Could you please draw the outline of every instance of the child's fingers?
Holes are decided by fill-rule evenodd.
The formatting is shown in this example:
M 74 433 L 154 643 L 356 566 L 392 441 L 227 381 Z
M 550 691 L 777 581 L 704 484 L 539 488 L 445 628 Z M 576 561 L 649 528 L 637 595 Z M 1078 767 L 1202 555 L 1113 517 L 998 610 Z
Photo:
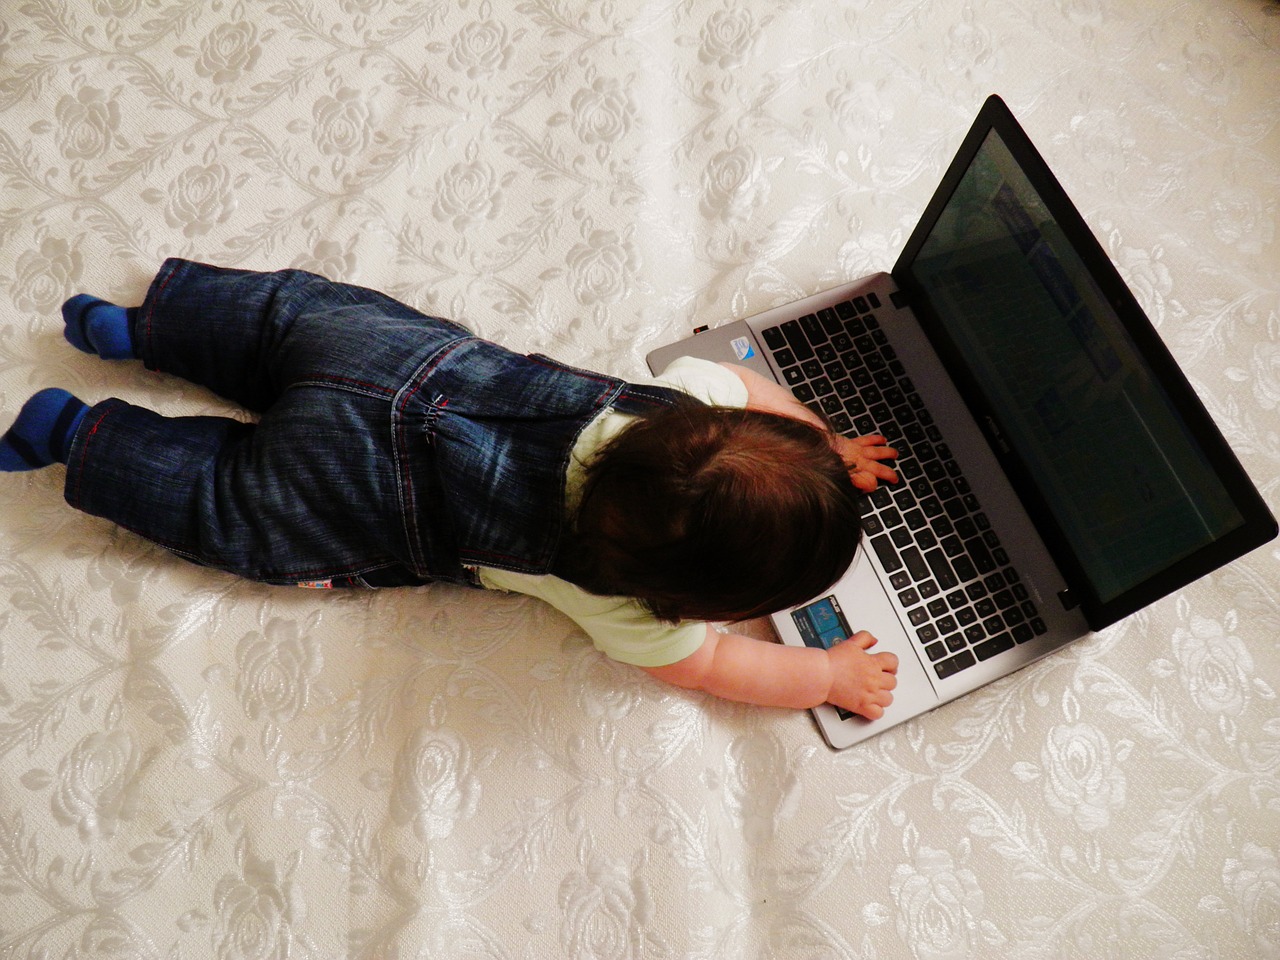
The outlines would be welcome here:
M 898 481 L 897 471 L 882 461 L 897 459 L 899 452 L 895 449 L 884 445 L 886 439 L 878 434 L 852 438 L 836 437 L 835 448 L 850 471 L 851 480 L 858 489 L 868 493 L 875 490 L 881 480 L 894 483 Z
M 845 642 L 851 643 L 864 650 L 867 650 L 878 642 L 876 638 L 868 631 L 862 630 L 849 637 Z

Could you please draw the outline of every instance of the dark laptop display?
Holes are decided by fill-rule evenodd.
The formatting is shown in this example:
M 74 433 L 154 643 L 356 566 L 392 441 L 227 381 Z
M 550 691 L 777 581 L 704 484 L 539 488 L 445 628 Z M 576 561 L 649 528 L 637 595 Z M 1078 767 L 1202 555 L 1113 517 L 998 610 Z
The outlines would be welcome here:
M 892 273 L 983 429 L 1029 512 L 1071 581 L 1069 603 L 1078 603 L 1095 630 L 1196 579 L 1275 535 L 1275 522 L 1128 289 L 1116 283 L 1114 268 L 1039 155 L 1014 156 L 1023 136 L 1001 137 L 1004 104 L 994 99 L 980 117 Z

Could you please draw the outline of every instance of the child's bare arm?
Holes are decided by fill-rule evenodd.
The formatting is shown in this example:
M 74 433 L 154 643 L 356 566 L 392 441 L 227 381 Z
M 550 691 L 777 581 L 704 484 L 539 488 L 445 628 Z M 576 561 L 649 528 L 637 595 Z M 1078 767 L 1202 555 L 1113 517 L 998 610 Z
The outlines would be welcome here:
M 806 708 L 829 702 L 870 719 L 879 719 L 892 701 L 892 691 L 896 685 L 897 657 L 891 653 L 868 654 L 876 639 L 864 631 L 829 650 L 792 647 L 733 634 L 720 634 L 708 625 L 706 639 L 700 649 L 686 659 L 664 667 L 645 668 L 650 675 L 683 688 L 700 690 L 726 699 L 766 706 Z
M 879 481 L 896 482 L 898 478 L 896 472 L 882 461 L 896 458 L 897 451 L 884 445 L 886 438 L 876 435 L 851 438 L 832 433 L 832 446 L 849 467 L 852 481 L 858 489 L 869 492 L 877 487 Z M 829 425 L 792 395 L 788 389 L 748 368 L 733 364 L 720 364 L 740 378 L 747 390 L 747 409 L 776 414 L 806 421 L 825 430 L 829 430 Z

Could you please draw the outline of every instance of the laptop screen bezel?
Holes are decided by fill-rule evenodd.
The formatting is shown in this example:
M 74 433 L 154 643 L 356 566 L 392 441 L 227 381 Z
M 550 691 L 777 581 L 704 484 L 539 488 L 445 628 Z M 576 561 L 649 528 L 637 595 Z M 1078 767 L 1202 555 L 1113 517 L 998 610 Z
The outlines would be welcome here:
M 1276 521 L 1157 332 L 1087 224 L 1000 96 L 988 97 L 892 270 L 893 278 L 973 414 L 1041 536 L 1052 553 L 1070 590 L 1063 603 L 1078 606 L 1092 630 L 1101 629 L 1173 592 L 1277 536 Z M 984 142 L 993 130 L 1003 141 L 1086 266 L 1102 294 L 1112 306 L 1195 443 L 1200 447 L 1242 518 L 1244 523 L 1112 598 L 1103 599 L 1093 587 L 1076 552 L 1021 459 L 995 436 L 997 419 L 913 271 L 913 264 Z

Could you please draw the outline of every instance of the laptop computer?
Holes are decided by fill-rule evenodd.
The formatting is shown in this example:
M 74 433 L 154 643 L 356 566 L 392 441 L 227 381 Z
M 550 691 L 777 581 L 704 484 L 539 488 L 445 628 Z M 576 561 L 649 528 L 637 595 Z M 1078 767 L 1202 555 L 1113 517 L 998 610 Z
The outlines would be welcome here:
M 1277 523 L 1107 256 L 1001 98 L 987 99 L 893 269 L 656 349 L 646 359 L 656 374 L 682 354 L 735 362 L 774 377 L 846 435 L 883 434 L 900 452 L 898 485 L 883 484 L 863 502 L 864 541 L 850 570 L 827 594 L 771 617 L 781 639 L 788 644 L 828 647 L 865 628 L 901 660 L 894 702 L 880 721 L 869 721 L 825 704 L 812 712 L 831 747 L 844 748 L 994 681 L 1165 596 L 1276 536 Z

